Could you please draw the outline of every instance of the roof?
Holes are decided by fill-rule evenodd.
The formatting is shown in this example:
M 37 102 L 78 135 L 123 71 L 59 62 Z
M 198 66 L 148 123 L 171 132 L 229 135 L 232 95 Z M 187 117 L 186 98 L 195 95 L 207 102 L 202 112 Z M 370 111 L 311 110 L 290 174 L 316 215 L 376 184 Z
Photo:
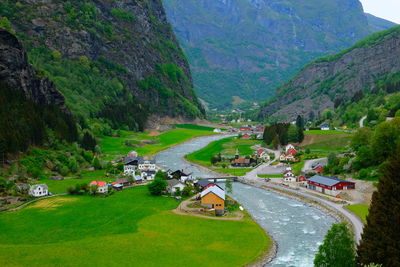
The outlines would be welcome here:
M 137 162 L 137 164 L 142 161 L 143 161 L 143 157 L 126 157 L 125 159 L 125 163 L 123 164 L 128 165 L 134 163 L 136 160 Z
M 309 181 L 323 185 L 328 186 L 333 186 L 341 182 L 350 183 L 354 183 L 349 181 L 339 179 L 334 177 L 331 177 L 321 176 L 316 175 L 312 177 L 307 180 Z
M 208 184 L 212 184 L 213 183 L 206 179 L 202 179 L 198 181 L 195 183 L 202 187 L 204 187 L 208 185 Z
M 139 175 L 135 175 L 134 178 L 136 181 L 141 181 L 142 179 L 143 178 Z
M 296 149 L 290 148 L 287 150 L 287 154 L 296 154 L 298 151 Z
M 225 191 L 218 186 L 214 185 L 209 187 L 203 191 L 201 193 L 201 198 L 202 198 L 208 194 L 210 193 L 214 193 L 216 195 L 220 198 L 224 200 L 225 200 Z
M 124 187 L 123 186 L 123 185 L 118 183 L 112 183 L 112 186 L 118 188 Z
M 250 159 L 242 158 L 237 158 L 239 159 L 235 159 L 233 162 L 233 163 L 244 164 L 250 164 Z
M 325 123 L 323 124 L 321 124 L 320 127 L 324 128 L 329 127 L 329 124 Z
M 118 183 L 123 183 L 121 184 L 125 183 L 128 183 L 128 180 L 125 178 L 120 178 L 115 181 Z
M 147 170 L 142 172 L 145 172 L 143 173 L 152 174 L 156 174 L 156 171 L 154 170 Z
M 100 187 L 103 187 L 107 185 L 108 184 L 104 181 L 93 181 L 89 184 L 92 185 L 96 185 Z
M 184 170 L 177 170 L 171 173 L 173 175 L 177 174 L 181 176 L 188 176 L 192 174 L 193 173 L 188 172 L 190 171 Z
M 173 187 L 179 184 L 183 184 L 182 185 L 184 184 L 179 181 L 180 180 L 175 179 L 171 179 L 173 180 L 167 180 L 168 185 L 171 187 Z
M 32 190 L 34 190 L 38 188 L 39 187 L 41 187 L 47 190 L 48 190 L 48 186 L 45 184 L 35 184 L 37 185 L 33 185 L 29 188 Z

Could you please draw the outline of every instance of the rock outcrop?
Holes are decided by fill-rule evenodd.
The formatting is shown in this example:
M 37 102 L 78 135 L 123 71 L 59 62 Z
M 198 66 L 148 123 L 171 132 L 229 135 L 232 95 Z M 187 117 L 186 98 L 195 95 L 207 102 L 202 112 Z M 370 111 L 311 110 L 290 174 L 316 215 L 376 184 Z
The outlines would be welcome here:
M 325 109 L 333 110 L 335 100 L 349 100 L 357 93 L 363 90 L 373 90 L 376 81 L 391 73 L 400 71 L 400 26 L 396 26 L 388 30 L 374 34 L 350 48 L 338 54 L 319 59 L 315 62 L 308 65 L 293 78 L 288 82 L 279 88 L 275 99 L 262 108 L 259 115 L 264 118 L 269 118 L 273 117 L 285 121 L 291 121 L 295 119 L 297 115 L 301 115 L 307 119 L 312 112 L 316 116 Z
M 22 90 L 27 97 L 33 100 L 36 104 L 43 105 L 55 105 L 64 111 L 68 112 L 64 102 L 64 96 L 58 91 L 53 83 L 47 78 L 40 78 L 38 74 L 28 62 L 26 53 L 20 41 L 12 34 L 5 30 L 0 29 L 0 81 L 15 89 Z

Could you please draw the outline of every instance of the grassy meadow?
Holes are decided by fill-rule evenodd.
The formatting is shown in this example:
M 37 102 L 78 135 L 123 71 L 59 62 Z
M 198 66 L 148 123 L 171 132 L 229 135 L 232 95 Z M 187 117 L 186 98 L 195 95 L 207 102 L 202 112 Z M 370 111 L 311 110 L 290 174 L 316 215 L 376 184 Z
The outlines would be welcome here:
M 172 126 L 176 126 L 174 127 L 184 129 L 199 130 L 212 131 L 216 128 L 205 126 L 194 124 L 175 124 Z
M 305 135 L 309 134 L 326 135 L 348 135 L 348 133 L 342 131 L 330 130 L 309 130 L 304 132 Z
M 138 133 L 126 131 L 121 131 L 121 135 L 118 137 L 103 136 L 100 144 L 102 149 L 102 153 L 106 155 L 106 159 L 113 159 L 122 155 L 126 155 L 129 151 L 133 150 L 137 151 L 141 155 L 146 155 L 150 156 L 175 145 L 196 137 L 215 134 L 211 131 L 190 129 L 175 129 L 156 136 L 150 136 L 149 133 Z M 128 146 L 124 143 L 127 142 L 138 146 Z M 151 144 L 147 144 L 144 142 L 152 142 Z
M 250 140 L 236 139 L 236 137 L 230 137 L 212 142 L 205 147 L 186 156 L 186 159 L 210 168 L 211 164 L 210 159 L 219 153 L 224 157 L 229 157 L 233 158 L 237 148 L 241 156 L 249 155 L 253 154 L 255 150 L 251 148 L 253 146 L 257 144 L 261 144 L 263 142 L 260 140 Z
M 345 152 L 349 149 L 347 147 L 349 146 L 352 138 L 352 135 L 337 131 L 319 131 L 322 132 L 335 132 L 338 134 L 320 134 L 316 133 L 312 134 L 306 134 L 304 141 L 300 144 L 302 148 L 306 149 L 310 149 L 313 153 L 317 153 L 322 154 L 319 156 L 325 156 L 332 152 L 339 153 Z M 310 132 L 312 131 L 307 131 Z
M 263 230 L 248 215 L 241 221 L 232 221 L 214 220 L 174 214 L 170 211 L 178 206 L 178 202 L 172 198 L 150 196 L 146 187 L 136 187 L 119 192 L 107 198 L 83 196 L 68 196 L 56 197 L 39 201 L 19 211 L 0 213 L 0 261 L 3 266 L 81 266 L 83 262 L 88 266 L 241 266 L 257 260 L 272 243 Z
M 367 205 L 361 204 L 358 204 L 354 205 L 349 205 L 344 207 L 349 210 L 359 216 L 363 221 L 364 223 L 368 222 L 366 220 L 366 218 L 369 212 L 369 206 Z

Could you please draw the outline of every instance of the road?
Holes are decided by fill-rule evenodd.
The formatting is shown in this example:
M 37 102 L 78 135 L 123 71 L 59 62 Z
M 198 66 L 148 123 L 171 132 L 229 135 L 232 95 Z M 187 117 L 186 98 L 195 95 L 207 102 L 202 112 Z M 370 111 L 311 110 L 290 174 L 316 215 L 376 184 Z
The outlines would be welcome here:
M 364 127 L 364 122 L 367 117 L 368 116 L 365 116 L 360 119 L 359 124 L 360 128 Z
M 331 208 L 341 214 L 345 217 L 352 223 L 354 231 L 355 237 L 356 242 L 359 243 L 363 229 L 363 223 L 357 216 L 345 209 L 344 205 L 335 203 L 317 196 L 309 194 L 306 189 L 300 188 L 300 190 L 296 190 L 281 186 L 272 183 L 268 183 L 261 179 L 256 176 L 260 168 L 266 168 L 262 165 L 267 165 L 267 163 L 261 165 L 257 168 L 246 174 L 246 175 L 240 178 L 244 179 L 247 182 L 260 186 L 272 189 L 277 189 L 281 191 L 286 191 L 292 194 L 295 194 L 301 197 L 307 198 L 318 202 L 326 206 Z

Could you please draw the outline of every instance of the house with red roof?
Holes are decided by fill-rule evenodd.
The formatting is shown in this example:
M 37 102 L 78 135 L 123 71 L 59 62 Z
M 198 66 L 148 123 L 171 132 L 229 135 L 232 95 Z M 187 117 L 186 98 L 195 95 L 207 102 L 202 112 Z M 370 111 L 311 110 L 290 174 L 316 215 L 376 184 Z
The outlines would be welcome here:
M 90 184 L 90 186 L 97 186 L 97 192 L 100 193 L 108 193 L 108 186 L 107 182 L 103 181 L 92 181 Z
M 291 148 L 287 150 L 286 154 L 289 155 L 293 155 L 299 152 L 296 150 L 297 149 Z
M 243 135 L 241 139 L 251 139 L 251 136 L 250 135 L 246 133 L 246 134 Z

